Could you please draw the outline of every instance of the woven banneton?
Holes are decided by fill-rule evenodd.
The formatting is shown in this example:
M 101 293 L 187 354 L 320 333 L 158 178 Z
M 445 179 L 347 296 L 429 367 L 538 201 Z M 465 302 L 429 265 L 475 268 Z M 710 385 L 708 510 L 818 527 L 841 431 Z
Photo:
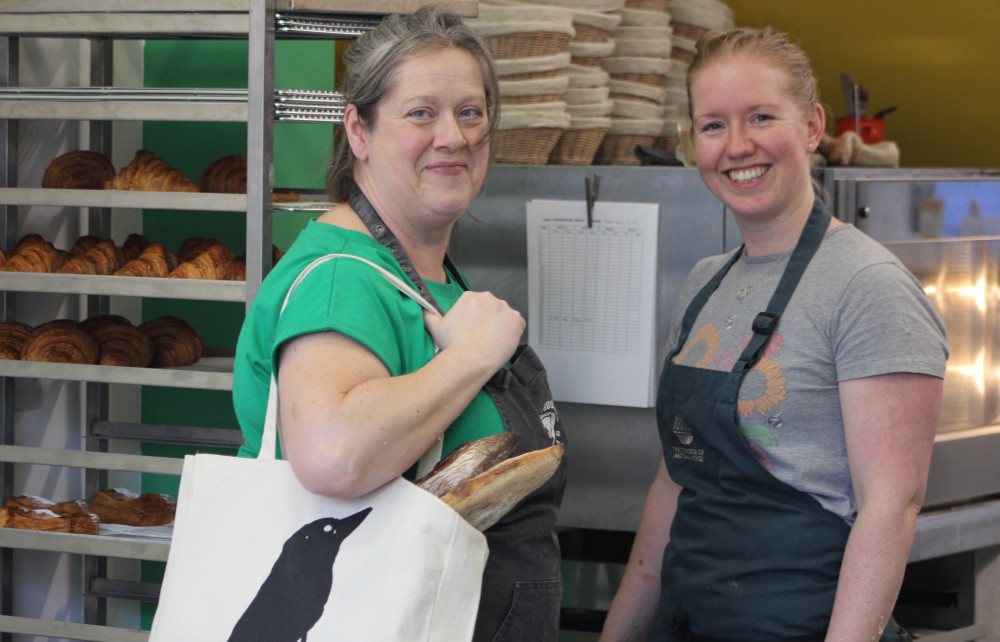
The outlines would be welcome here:
M 561 99 L 561 94 L 546 94 L 544 95 L 507 96 L 502 96 L 501 103 L 504 105 L 523 105 L 556 102 Z
M 554 69 L 555 70 L 542 71 L 509 75 L 503 76 L 498 76 L 499 80 L 509 81 L 530 80 L 558 77 L 558 76 L 562 75 L 562 70 Z
M 670 152 L 675 151 L 679 143 L 680 138 L 675 136 L 673 137 L 659 137 L 654 140 L 653 147 Z
M 625 4 L 625 8 L 667 12 L 669 8 L 670 0 L 626 0 Z
M 569 129 L 565 130 L 550 154 L 549 164 L 561 165 L 591 165 L 608 129 L 607 126 L 587 129 Z
M 662 86 L 665 76 L 660 74 L 638 73 L 616 73 L 611 75 L 611 78 L 620 80 L 646 84 L 657 87 Z
M 645 97 L 619 93 L 610 93 L 609 96 L 610 99 L 628 100 L 633 101 L 640 102 L 644 104 L 654 105 L 659 107 L 663 105 L 661 102 L 651 99 Z
M 541 128 L 498 130 L 493 133 L 490 140 L 490 158 L 492 163 L 507 164 L 542 165 L 547 163 L 552 150 L 558 142 L 564 131 L 562 128 L 545 127 Z
M 615 46 L 614 55 L 624 57 L 654 57 L 669 58 L 672 52 L 672 46 L 671 39 L 643 40 L 634 39 L 614 38 Z
M 672 24 L 673 29 L 676 34 L 681 37 L 696 41 L 709 31 L 709 29 L 694 25 L 674 21 Z
M 610 80 L 608 85 L 609 91 L 613 96 L 625 99 L 633 99 L 642 98 L 646 102 L 651 102 L 654 104 L 661 105 L 665 104 L 668 93 L 665 89 L 659 86 L 654 86 L 644 83 L 635 83 L 615 78 Z
M 567 46 L 571 39 L 570 35 L 557 32 L 526 32 L 493 36 L 485 38 L 493 53 L 495 58 L 519 58 L 536 57 L 556 55 L 566 50 Z
M 611 32 L 606 30 L 600 29 L 592 26 L 574 23 L 574 28 L 577 34 L 571 41 L 578 42 L 606 42 L 610 36 Z
M 616 99 L 612 100 L 613 105 L 611 115 L 627 119 L 638 119 L 649 120 L 662 118 L 662 105 L 644 102 L 633 99 L 631 96 L 626 99 Z M 659 134 L 660 129 L 658 127 L 653 134 Z
M 569 78 L 569 88 L 588 88 L 606 86 L 610 78 L 609 74 L 600 67 L 590 66 L 586 66 L 571 64 L 565 71 Z
M 614 107 L 614 101 L 608 100 L 604 101 L 578 105 L 566 104 L 565 111 L 574 119 L 600 117 L 605 117 L 611 114 Z
M 669 26 L 618 26 L 612 33 L 612 38 L 616 40 L 620 39 L 627 40 L 670 40 L 673 34 L 673 29 Z
M 566 102 L 567 106 L 572 105 L 590 105 L 608 100 L 610 90 L 608 86 L 603 87 L 569 88 L 562 94 L 562 100 Z
M 660 27 L 666 27 L 671 25 L 671 15 L 662 11 L 653 11 L 642 9 L 625 8 L 620 11 L 622 18 L 619 26 Z
M 595 156 L 595 163 L 603 165 L 641 165 L 640 159 L 635 155 L 635 149 L 637 145 L 651 146 L 656 136 L 630 134 L 614 135 L 606 134 Z
M 693 61 L 696 53 L 676 46 L 674 46 L 671 51 L 671 58 L 685 64 L 690 65 Z

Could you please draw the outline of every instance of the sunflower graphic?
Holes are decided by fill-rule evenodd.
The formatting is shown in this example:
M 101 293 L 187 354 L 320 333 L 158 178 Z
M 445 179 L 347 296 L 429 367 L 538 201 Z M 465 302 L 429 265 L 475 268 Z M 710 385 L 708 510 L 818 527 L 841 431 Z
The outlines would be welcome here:
M 755 412 L 761 415 L 765 415 L 781 401 L 787 397 L 786 380 L 779 365 L 772 358 L 763 358 L 747 373 L 741 388 L 741 397 L 737 402 L 737 410 L 740 418 L 746 418 Z M 743 398 L 744 393 L 749 398 Z
M 703 346 L 699 349 L 703 350 L 701 357 L 693 366 L 699 368 L 708 368 L 718 352 L 720 347 L 720 334 L 718 329 L 712 324 L 707 324 L 700 329 L 693 339 L 689 341 L 687 345 L 679 355 L 673 361 L 678 364 L 684 364 L 688 354 L 698 346 Z

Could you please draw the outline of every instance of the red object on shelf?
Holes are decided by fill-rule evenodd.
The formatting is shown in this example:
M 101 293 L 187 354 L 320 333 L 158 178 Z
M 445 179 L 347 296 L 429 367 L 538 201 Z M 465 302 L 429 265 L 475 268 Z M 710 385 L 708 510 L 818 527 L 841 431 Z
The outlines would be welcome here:
M 884 118 L 864 117 L 857 119 L 850 117 L 845 117 L 835 119 L 835 136 L 839 137 L 843 133 L 849 131 L 856 131 L 860 124 L 860 130 L 859 135 L 864 143 L 871 144 L 882 142 L 884 139 Z

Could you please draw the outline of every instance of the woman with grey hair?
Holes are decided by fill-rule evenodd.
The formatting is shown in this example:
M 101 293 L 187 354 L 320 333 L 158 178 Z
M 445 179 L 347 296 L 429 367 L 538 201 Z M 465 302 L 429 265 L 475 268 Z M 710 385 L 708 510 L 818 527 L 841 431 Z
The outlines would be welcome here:
M 473 292 L 446 252 L 453 227 L 482 186 L 489 156 L 489 138 L 498 121 L 499 96 L 495 70 L 484 39 L 455 16 L 427 7 L 411 15 L 389 17 L 347 49 L 342 89 L 348 105 L 326 186 L 337 205 L 309 223 L 263 283 L 240 333 L 234 375 L 234 403 L 246 443 L 239 455 L 255 457 L 259 449 L 269 378 L 277 370 L 282 451 L 302 485 L 316 494 L 345 498 L 361 497 L 402 474 L 412 475 L 418 460 L 437 445 L 444 456 L 461 444 L 507 430 L 520 434 L 515 455 L 563 442 L 563 433 L 541 365 L 529 347 L 518 345 L 526 323 L 518 312 L 489 292 Z M 556 640 L 561 593 L 560 554 L 554 526 L 565 482 L 565 459 L 556 474 L 485 533 L 489 547 L 474 640 Z M 298 286 L 279 320 L 280 305 L 294 278 L 313 260 L 332 253 L 349 254 L 377 264 L 414 287 L 441 315 L 426 313 L 419 304 L 403 296 L 373 268 L 360 261 L 337 258 L 320 265 Z

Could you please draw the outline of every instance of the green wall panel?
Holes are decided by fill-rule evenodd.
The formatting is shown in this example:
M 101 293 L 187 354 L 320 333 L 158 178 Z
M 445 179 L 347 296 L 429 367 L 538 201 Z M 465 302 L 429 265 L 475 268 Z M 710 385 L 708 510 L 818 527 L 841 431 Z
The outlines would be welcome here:
M 144 53 L 144 83 L 146 87 L 209 88 L 246 88 L 248 43 L 241 41 L 146 41 Z M 143 148 L 153 151 L 195 182 L 212 161 L 230 154 L 246 154 L 247 125 L 239 123 L 148 122 L 143 125 Z M 332 142 L 333 125 L 324 124 L 278 123 L 274 129 L 274 153 L 275 187 L 288 189 L 322 191 Z M 238 429 L 229 392 L 144 387 L 142 391 L 142 422 Z M 143 234 L 176 251 L 183 240 L 190 237 L 219 238 L 236 256 L 245 252 L 245 216 L 241 213 L 146 211 L 143 217 Z M 244 304 L 180 300 L 144 299 L 143 320 L 169 315 L 178 316 L 193 324 L 209 348 L 234 349 L 244 312 Z M 316 41 L 278 41 L 275 54 L 275 88 L 331 91 L 334 87 L 335 42 Z M 272 238 L 281 249 L 286 249 L 312 215 L 275 212 Z M 178 478 L 171 476 L 145 475 L 141 492 L 178 494 Z M 196 449 L 145 443 L 143 453 L 148 455 L 182 457 Z M 163 564 L 143 563 L 143 578 L 148 581 L 161 580 Z M 150 627 L 155 606 L 144 603 L 142 627 Z M 234 452 L 199 448 L 199 452 Z

